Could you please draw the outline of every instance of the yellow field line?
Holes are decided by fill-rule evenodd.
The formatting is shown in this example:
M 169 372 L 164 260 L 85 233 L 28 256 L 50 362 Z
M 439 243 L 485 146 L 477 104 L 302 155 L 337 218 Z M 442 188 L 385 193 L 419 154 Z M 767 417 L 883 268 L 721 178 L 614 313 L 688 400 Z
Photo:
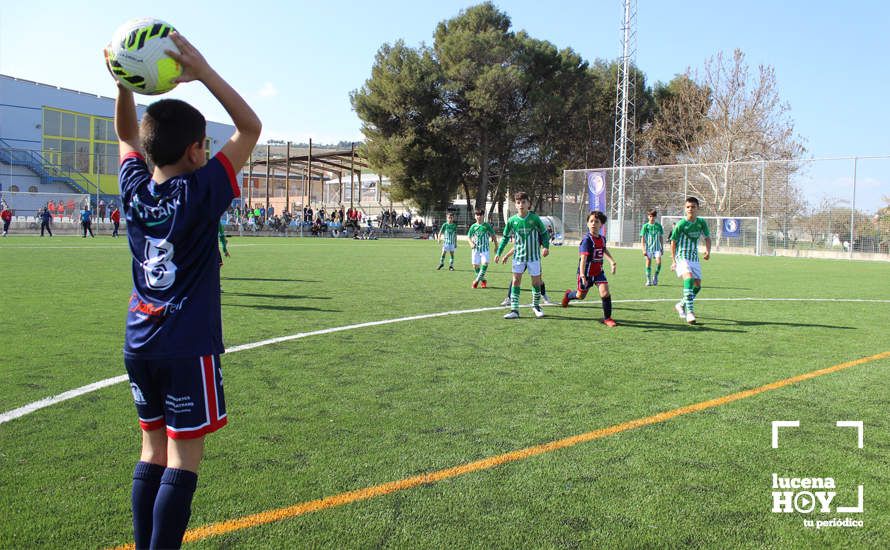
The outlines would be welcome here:
M 759 394 L 870 362 L 890 358 L 890 351 L 866 357 L 777 381 L 758 387 L 618 424 L 608 427 L 487 458 L 453 467 L 318 499 L 290 506 L 204 526 L 189 530 L 185 535 L 184 542 L 191 542 L 302 515 L 308 513 L 385 495 L 419 486 L 513 462 L 642 427 L 667 421 L 676 417 L 712 408 L 755 396 Z M 133 544 L 118 547 L 118 549 L 133 549 Z

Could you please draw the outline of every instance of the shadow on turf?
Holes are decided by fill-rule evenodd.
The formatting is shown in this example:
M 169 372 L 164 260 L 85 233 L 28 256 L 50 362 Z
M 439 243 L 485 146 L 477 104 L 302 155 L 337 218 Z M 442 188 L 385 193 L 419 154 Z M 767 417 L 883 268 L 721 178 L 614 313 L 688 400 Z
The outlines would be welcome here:
M 291 299 L 332 299 L 328 296 L 317 296 L 299 295 L 277 294 L 246 293 L 237 292 L 224 292 L 225 295 L 230 296 L 252 297 L 261 298 Z
M 223 303 L 222 306 L 231 307 L 238 307 L 260 309 L 278 311 L 310 311 L 333 312 L 340 313 L 340 310 L 316 308 L 315 307 L 297 306 L 264 305 L 260 304 L 245 304 Z
M 245 281 L 273 282 L 291 282 L 312 283 L 316 283 L 321 281 L 315 280 L 287 279 L 279 278 L 263 278 L 241 277 L 221 277 L 222 280 Z
M 721 321 L 727 324 L 733 324 L 741 326 L 784 326 L 808 328 L 823 328 L 832 329 L 855 330 L 855 327 L 834 325 L 803 323 L 775 322 L 769 321 L 756 321 L 716 318 L 710 318 L 709 316 L 708 321 Z
M 701 320 L 695 325 L 688 325 L 680 321 L 672 322 L 662 322 L 635 320 L 628 320 L 617 317 L 615 319 L 618 324 L 618 328 L 623 327 L 639 328 L 644 330 L 659 331 L 667 330 L 674 331 L 687 331 L 691 330 L 733 333 L 746 333 L 746 330 L 738 330 L 726 328 L 718 328 L 706 326 Z M 577 321 L 597 324 L 601 324 L 601 317 L 572 317 L 550 314 L 549 311 L 545 319 L 551 319 L 561 321 Z

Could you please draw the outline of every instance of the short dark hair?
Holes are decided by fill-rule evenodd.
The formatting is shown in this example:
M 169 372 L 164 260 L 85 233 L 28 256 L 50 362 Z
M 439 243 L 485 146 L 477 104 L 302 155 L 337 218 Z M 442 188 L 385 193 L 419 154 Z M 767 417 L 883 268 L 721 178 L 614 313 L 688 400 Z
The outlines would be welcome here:
M 173 99 L 164 99 L 151 104 L 147 108 L 141 122 L 140 133 L 141 145 L 147 156 L 158 167 L 174 164 L 181 159 L 190 145 L 203 142 L 206 136 L 206 120 L 199 111 L 184 101 Z
M 602 211 L 594 210 L 589 213 L 587 220 L 589 221 L 591 217 L 595 217 L 597 219 L 604 225 L 607 221 L 607 217 Z
M 650 209 L 647 213 L 648 216 L 657 216 L 657 211 L 654 209 Z
M 518 192 L 514 194 L 514 202 L 516 201 L 525 200 L 529 200 L 529 195 L 525 192 Z
M 475 215 L 483 215 L 484 217 L 484 210 L 477 208 L 474 212 Z
M 698 207 L 699 205 L 699 201 L 696 197 L 692 196 L 688 196 L 690 197 L 687 197 L 685 202 L 687 203 L 691 203 Z

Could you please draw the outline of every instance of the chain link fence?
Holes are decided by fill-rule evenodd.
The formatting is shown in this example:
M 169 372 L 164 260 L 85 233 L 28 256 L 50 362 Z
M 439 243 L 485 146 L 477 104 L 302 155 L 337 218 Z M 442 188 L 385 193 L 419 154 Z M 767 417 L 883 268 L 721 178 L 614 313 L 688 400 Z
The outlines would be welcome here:
M 566 238 L 579 240 L 585 230 L 585 220 L 593 200 L 600 199 L 609 218 L 608 240 L 619 245 L 631 246 L 639 242 L 639 233 L 649 209 L 658 210 L 658 216 L 682 216 L 686 196 L 696 196 L 700 202 L 699 215 L 716 218 L 720 227 L 710 227 L 715 249 L 741 248 L 740 252 L 779 255 L 890 259 L 890 185 L 886 176 L 890 170 L 890 157 L 852 157 L 848 158 L 638 167 L 626 168 L 623 183 L 616 168 L 564 171 L 564 190 L 561 203 Z M 735 240 L 723 238 L 727 228 L 743 227 L 745 247 L 737 247 Z M 740 223 L 747 218 L 757 218 L 759 223 Z

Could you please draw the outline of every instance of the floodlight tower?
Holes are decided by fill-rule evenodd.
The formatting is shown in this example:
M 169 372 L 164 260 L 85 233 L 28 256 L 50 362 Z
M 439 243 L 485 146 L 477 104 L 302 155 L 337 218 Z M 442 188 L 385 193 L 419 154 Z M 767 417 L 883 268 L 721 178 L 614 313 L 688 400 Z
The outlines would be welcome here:
M 636 102 L 636 90 L 634 60 L 636 52 L 636 24 L 637 0 L 623 0 L 623 20 L 621 29 L 622 37 L 622 54 L 619 60 L 616 93 L 616 109 L 613 154 L 613 171 L 612 198 L 611 202 L 614 214 L 614 222 L 612 230 L 613 240 L 621 242 L 623 236 L 623 229 L 625 213 L 625 188 L 627 179 L 626 168 L 634 164 L 636 124 L 635 108 Z

